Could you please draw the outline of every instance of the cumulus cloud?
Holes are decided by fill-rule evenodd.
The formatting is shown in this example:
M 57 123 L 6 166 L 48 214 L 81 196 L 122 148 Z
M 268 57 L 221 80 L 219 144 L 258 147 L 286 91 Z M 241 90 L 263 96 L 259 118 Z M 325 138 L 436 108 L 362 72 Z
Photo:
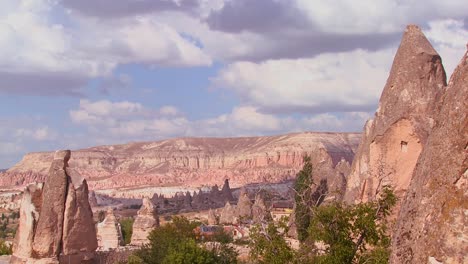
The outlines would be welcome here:
M 223 1 L 222 5 L 211 10 L 206 17 L 201 19 L 208 25 L 210 35 L 205 33 L 199 34 L 203 42 L 211 42 L 208 46 L 215 45 L 216 41 L 211 39 L 210 34 L 223 39 L 223 43 L 232 38 L 244 40 L 244 45 L 231 41 L 235 45 L 239 45 L 244 48 L 236 53 L 222 52 L 214 52 L 224 59 L 258 61 L 269 59 L 311 57 L 327 52 L 341 52 L 350 51 L 358 48 L 370 50 L 382 49 L 397 45 L 402 30 L 407 24 L 416 23 L 425 28 L 429 26 L 428 22 L 449 17 L 453 19 L 463 19 L 467 17 L 466 12 L 468 5 L 464 0 L 438 1 L 427 1 L 423 3 L 415 1 L 380 0 L 376 1 L 368 0 L 358 2 L 349 0 L 329 1 L 301 0 L 288 1 L 268 0 L 253 1 L 243 0 L 234 1 Z M 209 52 L 216 51 L 216 48 L 210 48 Z M 201 26 L 198 31 L 206 31 Z
M 181 66 L 211 65 L 211 58 L 204 53 L 196 44 L 186 39 L 171 27 L 148 17 L 139 17 L 110 21 L 101 21 L 96 19 L 83 17 L 69 13 L 61 13 L 67 19 L 67 23 L 62 23 L 52 20 L 53 14 L 63 12 L 62 8 L 53 1 L 41 0 L 4 0 L 0 5 L 0 9 L 6 9 L 6 12 L 0 12 L 0 76 L 7 82 L 0 84 L 0 92 L 28 94 L 66 95 L 79 94 L 81 89 L 90 79 L 98 77 L 108 77 L 118 65 L 133 63 L 150 65 Z
M 213 80 L 214 85 L 232 90 L 239 94 L 245 103 L 256 105 L 264 111 L 279 113 L 305 112 L 310 113 L 353 111 L 369 111 L 374 110 L 390 68 L 394 50 L 389 49 L 376 52 L 370 52 L 362 50 L 356 50 L 351 52 L 330 54 L 323 54 L 311 59 L 283 60 L 271 60 L 259 63 L 247 62 L 238 62 L 230 64 L 221 70 Z
M 426 32 L 427 36 L 441 56 L 443 61 L 444 67 L 449 77 L 459 63 L 466 49 L 468 31 L 463 20 L 446 19 L 444 20 L 437 20 L 429 22 L 429 28 Z
M 198 0 L 140 0 L 136 1 L 132 0 L 61 0 L 62 4 L 66 7 L 90 16 L 109 17 L 113 18 L 118 17 L 157 12 L 161 12 L 171 10 L 190 12 L 198 7 Z
M 241 136 L 264 135 L 310 130 L 315 131 L 360 131 L 365 120 L 369 117 L 369 113 L 361 112 L 330 114 L 306 115 L 295 117 L 274 115 L 260 112 L 255 106 L 242 106 L 234 107 L 230 113 L 223 114 L 214 118 L 190 120 L 179 110 L 172 106 L 164 106 L 158 109 L 152 109 L 133 102 L 120 102 L 100 101 L 92 102 L 81 99 L 79 109 L 70 111 L 70 118 L 77 125 L 87 128 L 94 141 L 101 144 L 120 143 L 127 141 L 164 139 L 170 137 L 193 136 Z

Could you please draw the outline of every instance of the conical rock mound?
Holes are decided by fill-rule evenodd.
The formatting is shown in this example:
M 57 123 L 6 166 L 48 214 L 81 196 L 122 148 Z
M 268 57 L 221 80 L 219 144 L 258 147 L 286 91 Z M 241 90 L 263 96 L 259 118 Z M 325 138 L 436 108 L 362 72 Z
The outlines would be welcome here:
M 350 203 L 374 199 L 382 186 L 387 185 L 393 186 L 398 196 L 402 198 L 409 185 L 413 171 L 421 151 L 434 124 L 434 116 L 436 108 L 436 102 L 446 86 L 446 78 L 440 57 L 417 26 L 409 25 L 403 35 L 402 40 L 394 60 L 390 74 L 381 96 L 378 109 L 373 120 L 369 120 L 365 125 L 363 137 L 352 165 L 351 172 L 347 179 L 345 196 L 345 200 Z
M 155 228 L 159 226 L 159 220 L 158 213 L 156 208 L 149 198 L 143 198 L 143 202 L 142 206 L 138 212 L 133 225 L 133 231 L 131 241 L 131 245 L 143 245 L 149 242 L 148 237 L 149 233 Z
M 440 112 L 435 119 L 435 125 L 419 158 L 406 196 L 402 204 L 392 242 L 392 250 L 391 263 L 468 263 L 467 221 L 468 201 L 468 83 L 468 52 L 467 52 L 453 74 L 442 100 L 438 104 Z

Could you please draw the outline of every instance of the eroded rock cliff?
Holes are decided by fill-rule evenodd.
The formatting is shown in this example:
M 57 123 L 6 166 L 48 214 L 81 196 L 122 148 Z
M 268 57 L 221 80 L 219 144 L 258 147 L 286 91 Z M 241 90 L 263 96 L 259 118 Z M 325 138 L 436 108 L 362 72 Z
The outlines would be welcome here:
M 331 159 L 334 167 L 342 158 L 351 163 L 361 135 L 350 133 L 315 133 L 307 132 L 276 136 L 235 138 L 192 138 L 174 139 L 155 142 L 133 143 L 123 145 L 103 146 L 74 151 L 69 165 L 87 179 L 90 189 L 106 189 L 127 186 L 141 186 L 150 185 L 155 186 L 182 185 L 191 186 L 212 185 L 217 184 L 227 178 L 231 179 L 231 183 L 236 186 L 254 182 L 276 182 L 295 177 L 296 172 L 302 168 L 303 154 L 310 154 L 314 163 L 318 163 L 326 159 Z M 20 162 L 6 172 L 0 175 L 0 186 L 24 186 L 31 182 L 42 182 L 45 178 L 52 153 L 32 153 L 26 155 Z
M 367 122 L 364 129 L 363 137 L 352 165 L 351 172 L 347 179 L 346 194 L 345 199 L 349 202 L 365 201 L 374 199 L 382 185 L 391 185 L 399 197 L 403 197 L 409 185 L 413 171 L 421 151 L 434 124 L 436 102 L 440 96 L 446 84 L 446 77 L 440 57 L 426 38 L 418 26 L 411 25 L 406 28 L 392 66 L 390 74 L 381 96 L 378 109 L 373 120 Z
M 67 166 L 71 155 L 69 151 L 56 151 L 45 184 L 31 184 L 25 189 L 21 204 L 19 225 L 15 239 L 13 255 L 10 263 L 85 263 L 92 260 L 97 246 L 96 233 L 91 208 L 88 201 L 88 192 L 86 180 L 71 171 Z
M 438 113 L 435 118 L 434 127 L 423 149 L 418 161 L 405 198 L 402 204 L 392 242 L 392 250 L 391 263 L 446 263 L 468 263 L 468 221 L 467 216 L 468 206 L 468 55 L 467 52 L 453 74 L 442 98 L 437 105 Z

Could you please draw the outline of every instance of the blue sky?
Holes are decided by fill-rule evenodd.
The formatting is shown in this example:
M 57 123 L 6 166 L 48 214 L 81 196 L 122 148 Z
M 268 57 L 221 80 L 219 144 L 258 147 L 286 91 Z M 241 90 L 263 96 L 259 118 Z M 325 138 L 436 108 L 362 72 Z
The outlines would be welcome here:
M 12 167 L 25 153 L 66 148 L 76 149 L 103 144 L 111 144 L 191 136 L 246 136 L 267 135 L 303 131 L 361 131 L 364 122 L 373 115 L 402 33 L 408 23 L 419 24 L 441 56 L 449 75 L 464 52 L 468 34 L 468 4 L 465 0 L 431 1 L 366 0 L 362 1 L 261 0 L 4 0 L 0 2 L 0 168 Z

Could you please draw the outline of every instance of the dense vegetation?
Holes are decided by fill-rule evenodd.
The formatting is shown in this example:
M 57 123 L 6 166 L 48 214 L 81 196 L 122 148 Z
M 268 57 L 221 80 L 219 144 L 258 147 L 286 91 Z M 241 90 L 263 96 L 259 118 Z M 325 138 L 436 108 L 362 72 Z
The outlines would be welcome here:
M 285 263 L 310 264 L 314 263 L 325 264 L 381 264 L 388 263 L 390 239 L 388 235 L 386 219 L 396 202 L 396 197 L 390 187 L 384 186 L 373 201 L 357 204 L 346 204 L 336 201 L 324 203 L 324 199 L 328 192 L 326 182 L 321 182 L 317 185 L 313 181 L 313 168 L 309 157 L 304 157 L 304 168 L 298 173 L 294 186 L 296 207 L 295 212 L 295 222 L 300 242 L 299 250 L 293 250 L 286 238 L 288 231 L 288 219 L 283 219 L 278 222 L 269 221 L 251 227 L 249 244 L 250 252 L 250 264 L 281 264 Z M 157 264 L 162 263 L 191 264 L 240 263 L 237 259 L 237 253 L 230 245 L 233 241 L 228 235 L 222 232 L 202 241 L 193 231 L 200 223 L 190 221 L 185 218 L 174 217 L 171 223 L 153 230 L 149 237 L 150 243 L 145 247 L 130 257 L 128 263 L 136 264 L 140 263 Z
M 134 219 L 130 217 L 131 218 L 121 218 L 119 222 L 120 222 L 122 235 L 125 246 L 131 242 L 131 238 L 132 236 Z
M 182 217 L 173 217 L 172 222 L 153 230 L 149 236 L 150 243 L 144 247 L 129 258 L 128 263 L 131 264 L 143 263 L 152 264 L 166 263 L 183 264 L 220 264 L 237 263 L 237 252 L 231 247 L 227 243 L 232 241 L 223 234 L 216 235 L 210 243 L 203 243 L 196 236 L 194 229 L 201 224 L 198 222 L 191 222 L 187 219 Z

